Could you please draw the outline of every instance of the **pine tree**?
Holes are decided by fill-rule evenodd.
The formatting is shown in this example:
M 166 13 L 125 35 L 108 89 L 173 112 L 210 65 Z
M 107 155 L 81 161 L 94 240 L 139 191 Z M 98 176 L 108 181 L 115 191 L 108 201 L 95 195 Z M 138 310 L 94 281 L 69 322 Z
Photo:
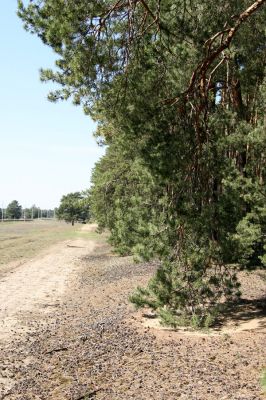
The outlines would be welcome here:
M 240 263 L 244 269 L 265 262 L 266 211 L 265 206 L 265 150 L 266 146 L 265 119 L 265 0 L 232 2 L 168 0 L 163 2 L 151 0 L 90 2 L 69 0 L 47 0 L 42 2 L 33 1 L 27 6 L 19 2 L 19 14 L 24 21 L 27 29 L 35 33 L 58 53 L 57 69 L 42 71 L 42 79 L 56 81 L 62 88 L 49 95 L 51 100 L 71 98 L 98 122 L 98 138 L 108 145 L 108 152 L 96 167 L 93 178 L 92 207 L 101 226 L 110 228 L 112 241 L 121 253 L 131 252 L 142 258 L 158 257 L 162 263 L 147 289 L 139 289 L 132 299 L 138 305 L 148 304 L 158 310 L 166 323 L 192 323 L 196 325 L 209 325 L 224 298 L 231 301 L 239 296 L 239 284 L 232 264 Z
M 83 222 L 87 221 L 90 217 L 89 206 L 89 202 L 87 196 L 79 192 L 70 193 L 63 196 L 61 200 L 60 205 L 56 212 L 57 218 L 64 221 L 69 222 L 73 225 L 78 221 L 82 221 Z
M 22 215 L 22 206 L 20 205 L 19 204 L 17 200 L 14 200 L 10 203 L 9 203 L 5 211 L 5 214 L 8 219 L 20 219 Z

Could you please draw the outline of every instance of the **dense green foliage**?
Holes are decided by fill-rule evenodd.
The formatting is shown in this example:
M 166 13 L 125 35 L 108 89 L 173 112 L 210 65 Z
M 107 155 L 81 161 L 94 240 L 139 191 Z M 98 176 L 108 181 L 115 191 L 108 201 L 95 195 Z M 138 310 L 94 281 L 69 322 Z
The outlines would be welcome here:
M 102 228 L 108 228 L 111 233 L 111 241 L 122 255 L 131 252 L 138 258 L 148 259 L 154 256 L 160 260 L 160 267 L 147 288 L 138 290 L 131 298 L 139 306 L 148 305 L 159 310 L 164 321 L 173 325 L 179 323 L 210 324 L 222 300 L 233 300 L 239 296 L 239 286 L 233 264 L 240 263 L 243 268 L 265 263 L 266 211 L 265 207 L 266 143 L 265 120 L 265 26 L 266 12 L 265 1 L 213 1 L 159 0 L 115 1 L 34 0 L 26 7 L 19 1 L 19 14 L 27 27 L 55 50 L 59 56 L 56 70 L 43 70 L 41 78 L 58 83 L 62 87 L 49 95 L 50 100 L 66 99 L 70 97 L 98 122 L 98 138 L 108 145 L 107 153 L 97 165 L 93 175 L 92 211 Z
M 5 211 L 5 214 L 6 218 L 11 219 L 20 219 L 22 215 L 22 208 L 20 204 L 19 204 L 17 200 L 14 200 L 10 203 L 9 203 Z
M 61 200 L 60 205 L 56 211 L 56 215 L 58 219 L 63 220 L 71 222 L 73 226 L 76 221 L 83 222 L 88 220 L 90 215 L 89 212 L 89 205 L 87 196 L 85 194 L 78 192 L 70 193 L 63 196 Z

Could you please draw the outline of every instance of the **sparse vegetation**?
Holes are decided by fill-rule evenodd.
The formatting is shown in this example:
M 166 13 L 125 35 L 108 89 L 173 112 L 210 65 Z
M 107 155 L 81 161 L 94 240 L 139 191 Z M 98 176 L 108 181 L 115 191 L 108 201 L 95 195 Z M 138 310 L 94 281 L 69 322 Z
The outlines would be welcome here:
M 0 224 L 0 272 L 1 270 L 1 265 L 4 265 L 12 261 L 17 261 L 31 258 L 41 251 L 45 249 L 49 246 L 60 241 L 73 238 L 83 233 L 80 232 L 80 225 L 76 225 L 74 229 L 67 223 L 52 220 L 50 221 L 15 222 L 4 222 Z M 87 232 L 83 234 L 90 235 Z

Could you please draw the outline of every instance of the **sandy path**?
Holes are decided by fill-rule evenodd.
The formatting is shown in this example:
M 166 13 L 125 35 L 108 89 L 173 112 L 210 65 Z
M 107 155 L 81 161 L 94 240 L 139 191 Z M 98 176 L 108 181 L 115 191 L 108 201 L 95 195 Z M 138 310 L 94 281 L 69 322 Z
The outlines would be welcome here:
M 254 329 L 237 330 L 231 334 L 205 335 L 193 335 L 145 326 L 141 312 L 140 318 L 128 301 L 129 296 L 137 285 L 145 286 L 156 268 L 156 263 L 134 264 L 131 258 L 115 256 L 108 245 L 96 238 L 93 242 L 81 240 L 65 242 L 50 248 L 46 253 L 6 274 L 4 278 L 5 282 L 0 282 L 0 301 L 5 305 L 0 312 L 5 328 L 4 340 L 0 340 L 0 400 L 178 400 L 264 400 L 259 380 L 265 364 L 265 326 L 263 310 L 266 283 L 264 277 L 256 273 L 247 276 L 243 286 L 246 302 L 238 319 L 250 322 L 256 314 L 261 323 Z
M 15 269 L 7 272 L 0 279 L 0 341 L 7 340 L 20 332 L 31 330 L 30 324 L 44 313 L 46 313 L 54 307 L 59 304 L 66 289 L 71 286 L 72 278 L 77 274 L 79 266 L 76 261 L 81 257 L 91 253 L 95 245 L 95 242 L 86 240 L 76 240 L 66 241 L 51 247 L 31 260 L 24 263 Z

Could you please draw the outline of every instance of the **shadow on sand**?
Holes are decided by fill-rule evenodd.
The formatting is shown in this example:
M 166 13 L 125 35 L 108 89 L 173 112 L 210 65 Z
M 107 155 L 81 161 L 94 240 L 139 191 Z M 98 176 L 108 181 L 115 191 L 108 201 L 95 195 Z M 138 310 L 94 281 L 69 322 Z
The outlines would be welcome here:
M 266 331 L 266 296 L 262 298 L 249 300 L 250 299 L 240 299 L 238 303 L 230 304 L 226 305 L 225 309 L 220 316 L 213 327 L 213 329 L 218 331 L 227 325 L 236 327 L 234 328 L 242 327 L 245 331 L 254 328 L 258 331 Z M 252 328 L 252 322 L 254 326 Z

